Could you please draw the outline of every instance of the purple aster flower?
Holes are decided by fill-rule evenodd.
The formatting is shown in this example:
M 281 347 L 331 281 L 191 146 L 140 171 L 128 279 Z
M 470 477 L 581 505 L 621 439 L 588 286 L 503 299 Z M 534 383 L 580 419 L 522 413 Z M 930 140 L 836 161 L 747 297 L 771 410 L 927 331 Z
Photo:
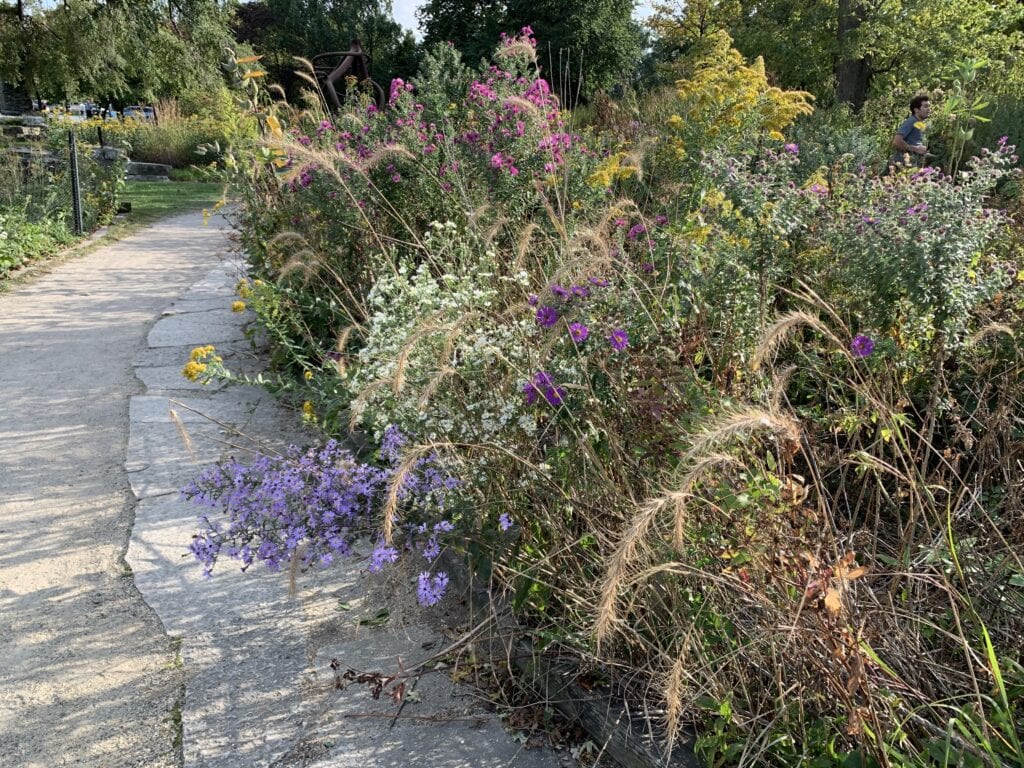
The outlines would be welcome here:
M 587 338 L 589 334 L 589 330 L 587 326 L 581 323 L 572 323 L 569 327 L 570 336 L 572 337 L 573 341 L 578 344 L 584 342 Z
M 556 296 L 562 299 L 568 299 L 571 295 L 570 290 L 558 284 L 552 284 L 549 288 L 552 293 Z
M 386 546 L 380 542 L 371 553 L 371 561 L 368 570 L 372 573 L 379 573 L 383 568 L 386 563 L 393 563 L 397 561 L 399 556 L 398 550 L 390 546 Z
M 423 549 L 422 554 L 425 559 L 432 560 L 439 556 L 441 549 L 440 544 L 436 538 L 437 537 L 431 537 Z
M 857 357 L 864 358 L 872 354 L 876 343 L 869 337 L 865 335 L 858 334 L 852 340 L 850 346 L 852 353 Z
M 424 571 L 419 575 L 418 580 L 417 595 L 419 603 L 423 606 L 428 607 L 437 604 L 443 597 L 445 593 L 449 582 L 449 578 L 445 572 L 439 572 L 432 577 L 429 572 Z
M 546 328 L 550 328 L 559 321 L 559 313 L 552 307 L 544 305 L 538 308 L 535 316 L 537 323 Z
M 663 214 L 660 214 L 655 217 L 654 221 L 656 225 L 660 226 L 664 226 L 668 224 L 669 220 L 667 216 Z
M 641 266 L 642 271 L 649 274 L 654 272 L 655 267 L 653 262 L 644 262 Z
M 522 390 L 524 394 L 526 405 L 535 405 L 539 394 L 537 387 L 531 382 L 527 382 L 522 385 Z
M 799 146 L 795 143 L 788 143 L 784 145 L 784 150 L 790 154 L 795 155 L 799 154 Z
M 508 531 L 512 526 L 512 522 L 510 516 L 506 513 L 502 513 L 499 517 L 498 523 L 501 531 Z
M 582 285 L 575 285 L 571 287 L 571 292 L 574 297 L 584 298 L 588 297 L 589 293 L 588 289 Z
M 638 223 L 628 230 L 627 237 L 628 239 L 635 242 L 642 233 L 643 235 L 646 231 L 646 226 L 642 223 Z
M 543 395 L 548 404 L 556 407 L 563 404 L 566 393 L 565 388 L 554 386 L 548 386 L 543 391 Z
M 539 371 L 534 375 L 533 382 L 536 386 L 542 388 L 553 386 L 553 379 L 550 373 L 543 371 Z
M 598 287 L 607 287 L 611 284 L 606 278 L 596 277 L 589 277 L 588 280 L 590 283 Z
M 537 306 L 539 301 L 537 294 L 530 293 L 527 298 L 528 304 L 531 306 Z
M 443 533 L 450 532 L 454 530 L 454 525 L 450 521 L 446 520 L 441 520 L 433 526 L 434 533 Z
M 609 335 L 608 340 L 612 348 L 616 351 L 623 351 L 629 346 L 629 339 L 627 331 L 623 329 L 614 329 Z

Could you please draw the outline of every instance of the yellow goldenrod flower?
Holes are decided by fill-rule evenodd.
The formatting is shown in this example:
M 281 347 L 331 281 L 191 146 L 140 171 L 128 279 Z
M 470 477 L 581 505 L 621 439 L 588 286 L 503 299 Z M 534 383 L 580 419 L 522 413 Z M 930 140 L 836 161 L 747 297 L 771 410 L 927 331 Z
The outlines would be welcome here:
M 246 309 L 246 302 L 238 300 L 233 302 L 231 306 L 231 311 L 237 313 L 244 312 Z
M 190 354 L 190 361 L 198 361 L 203 358 L 213 354 L 215 350 L 215 347 L 211 345 L 205 345 L 193 349 Z
M 187 363 L 182 370 L 182 375 L 190 381 L 197 381 L 199 378 L 205 371 L 207 367 L 206 365 L 192 360 Z

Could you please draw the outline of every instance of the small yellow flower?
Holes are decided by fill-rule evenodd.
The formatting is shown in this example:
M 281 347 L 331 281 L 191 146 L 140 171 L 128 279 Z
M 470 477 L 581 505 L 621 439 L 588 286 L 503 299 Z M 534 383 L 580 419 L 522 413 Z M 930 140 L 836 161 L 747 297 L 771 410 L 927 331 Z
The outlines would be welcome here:
M 247 281 L 245 280 L 241 280 L 236 284 L 235 291 L 238 296 L 243 299 L 248 299 L 251 295 L 251 290 Z
M 182 375 L 190 381 L 197 381 L 199 378 L 205 371 L 207 367 L 206 365 L 192 360 L 187 363 L 182 370 Z
M 239 313 L 246 311 L 246 303 L 240 300 L 232 302 L 231 308 L 232 312 Z
M 304 377 L 306 381 L 308 381 L 312 380 L 313 376 L 313 372 L 311 370 L 307 370 L 305 371 L 304 372 Z
M 203 358 L 213 354 L 215 350 L 215 347 L 211 345 L 205 345 L 193 349 L 190 354 L 190 361 L 198 361 Z

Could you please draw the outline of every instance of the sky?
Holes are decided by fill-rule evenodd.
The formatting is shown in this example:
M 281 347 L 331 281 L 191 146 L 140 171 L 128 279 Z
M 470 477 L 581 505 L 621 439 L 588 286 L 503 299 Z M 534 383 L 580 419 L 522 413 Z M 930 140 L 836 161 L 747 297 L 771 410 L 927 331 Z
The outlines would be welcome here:
M 393 0 L 393 15 L 396 21 L 404 27 L 413 30 L 417 37 L 421 37 L 415 15 L 415 9 L 422 4 L 424 0 Z M 637 4 L 635 15 L 638 19 L 644 19 L 651 15 L 652 11 L 650 0 L 641 0 Z

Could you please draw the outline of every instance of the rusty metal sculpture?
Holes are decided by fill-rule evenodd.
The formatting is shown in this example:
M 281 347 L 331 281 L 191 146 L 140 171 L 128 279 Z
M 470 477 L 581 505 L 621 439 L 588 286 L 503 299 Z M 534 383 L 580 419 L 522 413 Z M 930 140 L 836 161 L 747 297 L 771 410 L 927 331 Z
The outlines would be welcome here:
M 353 77 L 357 83 L 366 85 L 372 89 L 374 100 L 380 109 L 384 105 L 384 91 L 370 76 L 370 57 L 362 50 L 360 41 L 357 37 L 352 42 L 349 50 L 345 51 L 320 53 L 312 58 L 316 79 L 323 84 L 323 88 L 329 101 L 328 107 L 337 110 L 341 109 L 341 99 L 338 93 L 338 84 L 348 77 Z

